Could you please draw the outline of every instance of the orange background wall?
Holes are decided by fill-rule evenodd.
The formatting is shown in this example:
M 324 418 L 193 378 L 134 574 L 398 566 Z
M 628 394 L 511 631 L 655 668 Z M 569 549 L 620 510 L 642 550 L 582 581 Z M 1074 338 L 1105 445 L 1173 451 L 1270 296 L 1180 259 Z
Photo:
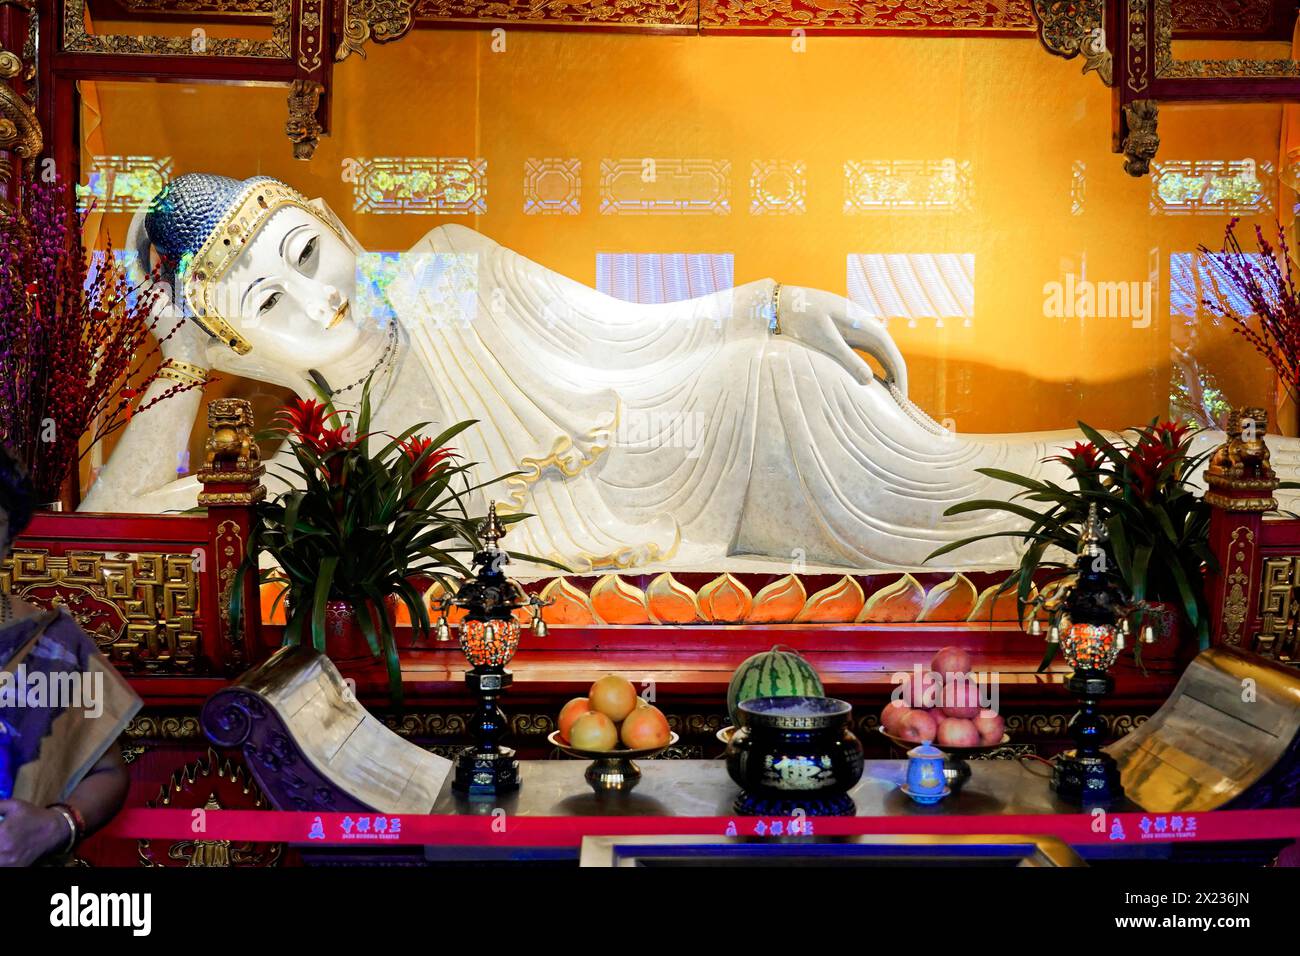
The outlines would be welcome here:
M 785 38 L 716 38 L 507 32 L 505 52 L 493 52 L 486 31 L 420 32 L 337 66 L 332 130 L 310 162 L 294 162 L 284 131 L 284 89 L 96 83 L 99 115 L 85 115 L 106 153 L 170 156 L 174 173 L 270 174 L 329 201 L 368 249 L 401 251 L 441 221 L 459 221 L 554 269 L 594 286 L 597 252 L 725 252 L 734 254 L 736 283 L 764 277 L 846 293 L 846 254 L 877 252 L 975 253 L 976 306 L 972 327 L 890 324 L 912 372 L 912 396 L 936 418 L 951 418 L 960 432 L 991 432 L 1066 427 L 1079 418 L 1110 428 L 1145 420 L 1168 411 L 1170 324 L 1167 300 L 1169 254 L 1220 243 L 1226 217 L 1152 215 L 1150 179 L 1131 179 L 1110 149 L 1112 96 L 1095 75 L 1079 76 L 1081 61 L 1063 62 L 1024 39 L 810 38 L 801 54 Z M 488 159 L 487 213 L 478 217 L 356 214 L 342 172 L 349 157 L 468 156 Z M 731 160 L 730 215 L 603 216 L 599 209 L 600 160 L 649 156 Z M 843 210 L 846 159 L 944 159 L 973 164 L 972 210 L 950 214 L 846 215 Z M 1160 109 L 1160 159 L 1253 159 L 1277 163 L 1280 107 L 1172 108 Z M 1097 281 L 1144 281 L 1153 249 L 1163 264 L 1151 327 L 1135 330 L 1126 319 L 1045 319 L 1043 285 L 1070 270 Z M 576 157 L 582 160 L 582 212 L 576 216 L 524 215 L 523 168 L 528 157 Z M 752 216 L 748 173 L 753 159 L 803 160 L 807 167 L 807 213 L 801 216 Z M 1242 341 L 1222 331 L 1208 335 L 1201 352 L 1233 403 L 1271 402 L 1271 377 Z M 1076 160 L 1087 167 L 1084 213 L 1071 214 L 1071 168 Z M 105 218 L 119 244 L 130 216 L 116 213 Z

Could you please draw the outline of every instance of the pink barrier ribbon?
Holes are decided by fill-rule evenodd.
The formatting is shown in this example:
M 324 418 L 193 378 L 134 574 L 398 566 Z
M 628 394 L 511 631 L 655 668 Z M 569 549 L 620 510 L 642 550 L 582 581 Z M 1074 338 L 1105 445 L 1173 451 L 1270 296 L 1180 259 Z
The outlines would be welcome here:
M 675 835 L 796 836 L 836 836 L 873 834 L 1052 835 L 1074 845 L 1142 844 L 1186 841 L 1204 842 L 1300 839 L 1299 809 L 1176 813 L 1132 813 L 854 817 L 626 817 L 612 816 L 556 817 L 513 816 L 501 810 L 475 814 L 434 814 L 322 813 L 230 810 L 130 809 L 123 811 L 102 834 L 109 838 L 129 839 L 218 840 L 352 846 L 369 845 L 415 845 L 529 847 L 577 846 L 585 836 Z

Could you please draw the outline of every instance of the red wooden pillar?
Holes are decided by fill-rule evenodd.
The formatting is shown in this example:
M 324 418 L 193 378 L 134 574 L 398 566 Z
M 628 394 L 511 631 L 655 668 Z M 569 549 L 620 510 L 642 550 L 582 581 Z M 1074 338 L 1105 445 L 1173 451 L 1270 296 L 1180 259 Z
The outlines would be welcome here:
M 1259 407 L 1231 411 L 1226 427 L 1227 441 L 1212 455 L 1205 479 L 1209 488 L 1204 498 L 1211 507 L 1209 543 L 1220 564 L 1207 575 L 1207 596 L 1211 612 L 1211 642 L 1250 650 L 1250 636 L 1258 630 L 1258 610 L 1256 597 L 1260 592 L 1262 514 L 1277 508 L 1272 493 L 1278 486 L 1263 438 L 1267 423 L 1267 413 Z
M 244 399 L 216 399 L 208 403 L 208 437 L 204 465 L 197 475 L 203 486 L 197 502 L 207 510 L 214 563 L 213 573 L 225 670 L 232 675 L 240 673 L 262 658 L 260 591 L 256 571 L 243 575 L 243 583 L 239 585 L 241 568 L 249 551 L 250 534 L 254 523 L 254 506 L 266 496 L 260 477 L 265 473 L 254 439 L 252 405 Z M 231 614 L 230 599 L 237 585 L 241 586 L 242 612 L 238 618 Z
M 30 18 L 29 4 L 9 2 L 0 4 L 0 88 L 0 98 L 4 99 L 2 112 L 8 122 L 0 133 L 0 207 L 13 208 L 20 204 L 21 182 L 28 174 L 28 167 L 38 156 L 43 145 L 40 123 L 27 98 L 31 83 L 36 74 L 36 64 L 24 56 L 31 52 L 28 42 Z

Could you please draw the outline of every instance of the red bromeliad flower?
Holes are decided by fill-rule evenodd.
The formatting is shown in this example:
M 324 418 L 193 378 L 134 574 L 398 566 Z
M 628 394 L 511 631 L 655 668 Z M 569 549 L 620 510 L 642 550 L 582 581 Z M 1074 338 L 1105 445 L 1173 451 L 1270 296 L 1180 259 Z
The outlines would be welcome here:
M 455 457 L 453 448 L 445 447 L 431 452 L 412 474 L 413 486 L 421 486 L 426 483 L 443 468 L 451 457 Z M 400 443 L 401 450 L 411 462 L 415 463 L 425 451 L 432 447 L 432 440 L 426 437 L 417 436 Z
M 1055 459 L 1069 465 L 1073 471 L 1097 471 L 1101 465 L 1101 457 L 1099 451 L 1092 442 L 1077 442 L 1071 447 L 1066 449 L 1066 454 L 1061 456 L 1055 456 Z
M 1181 444 L 1191 429 L 1190 425 L 1177 423 L 1171 420 L 1157 424 L 1151 432 L 1151 437 L 1167 447 L 1178 448 Z
M 361 438 L 352 431 L 350 424 L 331 429 L 323 429 L 318 437 L 307 440 L 317 455 L 323 459 L 332 484 L 342 487 L 345 483 L 343 471 L 348 452 L 359 444 Z
M 1127 464 L 1137 484 L 1140 497 L 1144 500 L 1149 500 L 1154 493 L 1157 474 L 1165 461 L 1160 446 L 1149 443 L 1142 443 L 1133 448 L 1128 455 Z
M 1130 451 L 1126 460 L 1129 468 L 1137 482 L 1142 500 L 1150 500 L 1154 494 L 1160 474 L 1170 462 L 1178 458 L 1183 441 L 1191 427 L 1170 421 L 1165 421 L 1145 431 Z
M 282 420 L 298 439 L 314 447 L 324 431 L 326 411 L 323 405 L 315 400 L 306 400 L 296 398 L 279 410 L 276 417 Z

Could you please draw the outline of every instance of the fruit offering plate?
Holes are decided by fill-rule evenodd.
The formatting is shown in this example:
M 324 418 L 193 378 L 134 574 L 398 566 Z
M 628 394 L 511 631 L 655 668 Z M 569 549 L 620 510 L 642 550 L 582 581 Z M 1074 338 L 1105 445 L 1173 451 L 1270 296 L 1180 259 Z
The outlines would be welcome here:
M 606 751 L 589 750 L 576 748 L 560 737 L 558 729 L 547 736 L 547 741 L 565 753 L 578 758 L 587 759 L 648 759 L 677 744 L 680 738 L 677 733 L 671 731 L 668 743 L 660 747 L 641 749 L 614 749 Z
M 944 776 L 952 791 L 959 791 L 971 777 L 971 770 L 967 758 L 974 758 L 1008 744 L 1010 739 L 1008 734 L 1004 733 L 999 741 L 993 744 L 964 747 L 956 747 L 932 744 L 945 754 Z M 909 741 L 886 732 L 883 727 L 876 727 L 879 732 L 905 753 L 921 743 L 917 741 Z
M 680 735 L 671 731 L 667 744 L 660 747 L 641 749 L 619 749 L 599 751 L 576 748 L 561 738 L 558 729 L 547 736 L 548 742 L 570 756 L 594 761 L 587 767 L 584 775 L 587 782 L 597 793 L 625 793 L 631 791 L 641 779 L 641 769 L 634 763 L 634 759 L 647 759 L 655 756 L 678 743 Z

